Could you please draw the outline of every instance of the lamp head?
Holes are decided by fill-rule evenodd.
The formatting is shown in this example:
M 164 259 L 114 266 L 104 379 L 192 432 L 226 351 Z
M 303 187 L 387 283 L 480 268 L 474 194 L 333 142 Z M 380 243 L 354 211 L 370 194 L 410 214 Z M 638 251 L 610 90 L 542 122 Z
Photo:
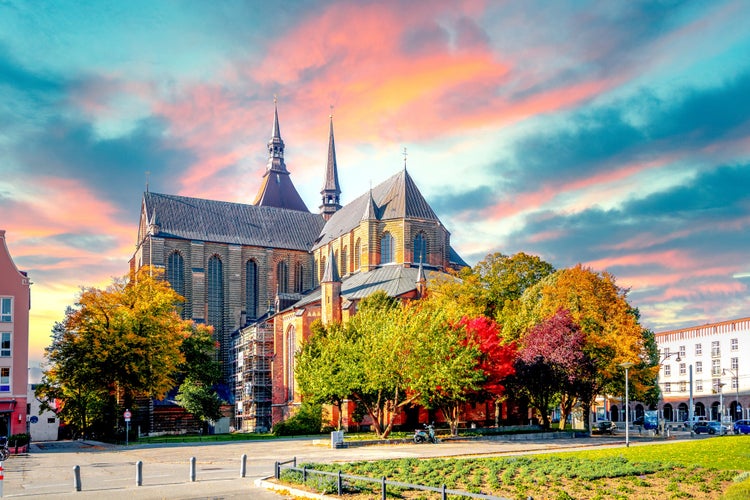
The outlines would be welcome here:
M 634 364 L 633 362 L 625 362 L 618 364 L 623 368 L 628 369 L 635 365 Z

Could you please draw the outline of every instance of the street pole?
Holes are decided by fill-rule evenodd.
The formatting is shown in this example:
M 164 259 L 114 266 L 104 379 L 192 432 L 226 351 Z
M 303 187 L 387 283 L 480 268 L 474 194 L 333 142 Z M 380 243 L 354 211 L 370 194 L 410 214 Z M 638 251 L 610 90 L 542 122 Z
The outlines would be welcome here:
M 625 369 L 625 425 L 626 447 L 629 447 L 629 368 L 635 364 L 631 362 L 624 362 L 619 365 Z
M 689 420 L 691 427 L 693 423 L 694 411 L 693 388 L 693 366 L 691 363 L 689 366 Z

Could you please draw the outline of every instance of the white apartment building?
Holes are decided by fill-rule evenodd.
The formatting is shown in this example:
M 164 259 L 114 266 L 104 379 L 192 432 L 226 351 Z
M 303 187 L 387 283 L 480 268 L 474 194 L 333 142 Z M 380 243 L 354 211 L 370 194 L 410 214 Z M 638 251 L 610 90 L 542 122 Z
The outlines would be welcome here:
M 742 418 L 750 418 L 750 317 L 656 333 L 656 340 L 660 353 L 659 383 L 662 395 L 657 408 L 666 421 L 680 422 L 688 418 L 692 392 L 693 415 L 706 416 L 711 420 L 718 420 L 721 414 L 724 421 L 732 421 Z

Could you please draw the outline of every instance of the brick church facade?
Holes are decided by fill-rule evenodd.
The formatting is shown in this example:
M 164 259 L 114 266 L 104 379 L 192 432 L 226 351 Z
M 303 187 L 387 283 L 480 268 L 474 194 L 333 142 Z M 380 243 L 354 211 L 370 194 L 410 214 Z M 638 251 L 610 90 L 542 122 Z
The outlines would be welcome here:
M 342 207 L 332 119 L 319 213 L 310 212 L 294 186 L 284 158 L 285 146 L 280 133 L 278 111 L 275 107 L 266 168 L 258 194 L 251 205 L 147 192 L 143 193 L 136 251 L 130 261 L 131 273 L 146 264 L 162 268 L 172 287 L 186 299 L 180 311 L 184 318 L 212 325 L 226 384 L 221 395 L 234 405 L 233 429 L 248 431 L 266 431 L 275 423 L 286 418 L 301 399 L 294 386 L 294 354 L 308 335 L 313 321 L 344 321 L 356 312 L 358 300 L 379 290 L 398 298 L 417 298 L 431 275 L 467 265 L 450 246 L 450 235 L 417 188 L 406 167 Z

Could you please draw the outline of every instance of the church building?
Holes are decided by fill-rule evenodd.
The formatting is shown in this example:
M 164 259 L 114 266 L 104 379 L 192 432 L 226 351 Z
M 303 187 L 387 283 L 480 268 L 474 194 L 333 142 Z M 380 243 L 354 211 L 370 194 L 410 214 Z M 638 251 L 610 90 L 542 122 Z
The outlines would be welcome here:
M 294 382 L 294 355 L 310 332 L 311 323 L 318 318 L 324 322 L 343 321 L 355 313 L 358 301 L 380 289 L 397 298 L 419 298 L 432 274 L 467 266 L 450 245 L 450 234 L 419 191 L 404 165 L 398 172 L 342 207 L 332 119 L 330 123 L 328 152 L 318 213 L 311 213 L 295 188 L 285 162 L 277 108 L 275 106 L 271 139 L 268 143 L 268 163 L 257 195 L 251 205 L 147 192 L 143 193 L 136 251 L 130 261 L 131 273 L 146 264 L 162 268 L 172 287 L 186 299 L 181 309 L 182 317 L 213 326 L 226 386 L 220 395 L 235 406 L 233 429 L 248 431 L 264 431 L 285 418 L 300 401 Z

